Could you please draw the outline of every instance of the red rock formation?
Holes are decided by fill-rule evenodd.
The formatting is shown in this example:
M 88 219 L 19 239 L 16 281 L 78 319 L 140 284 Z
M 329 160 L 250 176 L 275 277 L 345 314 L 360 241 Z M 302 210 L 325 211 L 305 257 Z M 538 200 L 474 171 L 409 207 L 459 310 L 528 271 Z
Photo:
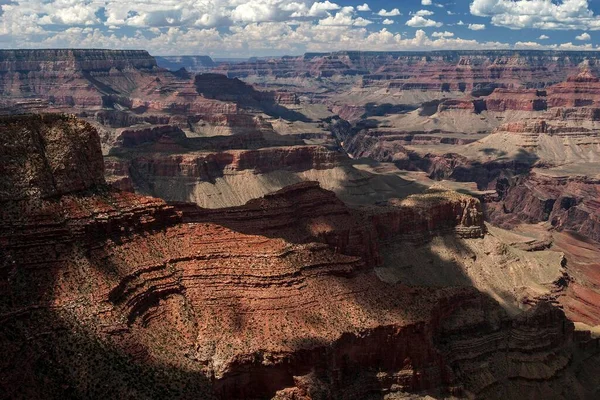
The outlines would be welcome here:
M 526 176 L 517 178 L 502 195 L 499 203 L 492 203 L 488 205 L 488 213 L 491 220 L 498 224 L 509 226 L 517 221 L 532 223 L 549 221 L 555 229 L 576 232 L 592 240 L 600 241 L 600 195 L 600 180 L 583 176 L 572 176 L 558 177 L 536 173 L 531 173 Z
M 257 60 L 248 63 L 222 64 L 215 69 L 232 77 L 264 76 L 285 77 L 330 77 L 336 75 L 362 75 L 363 86 L 381 86 L 395 90 L 464 91 L 476 91 L 482 88 L 542 88 L 564 80 L 570 75 L 578 70 L 580 63 L 587 62 L 591 69 L 597 69 L 597 52 L 495 51 L 434 51 L 432 52 L 359 52 L 309 53 L 301 57 L 284 57 L 279 59 Z
M 547 106 L 546 97 L 546 92 L 537 90 L 521 90 L 495 89 L 491 95 L 485 98 L 485 109 L 489 111 L 502 112 L 513 110 L 518 111 L 541 111 L 546 110 Z
M 342 153 L 329 150 L 321 146 L 291 146 L 287 147 L 276 147 L 253 150 L 228 150 L 220 152 L 204 151 L 171 154 L 141 153 L 128 156 L 124 158 L 107 158 L 107 177 L 112 180 L 118 177 L 128 177 L 134 181 L 143 182 L 152 186 L 152 182 L 166 178 L 171 178 L 174 182 L 181 181 L 192 184 L 204 181 L 212 182 L 226 173 L 231 174 L 242 171 L 250 170 L 257 174 L 263 174 L 276 171 L 288 171 L 299 172 L 314 169 L 329 169 L 340 165 L 344 159 Z M 182 198 L 172 198 L 173 194 L 157 192 L 153 195 L 181 202 Z
M 598 342 L 585 335 L 576 335 L 561 311 L 545 303 L 518 318 L 509 318 L 498 304 L 471 288 L 414 288 L 383 283 L 372 268 L 378 260 L 378 238 L 391 241 L 453 231 L 466 236 L 482 233 L 481 209 L 476 199 L 437 192 L 391 204 L 381 210 L 350 211 L 332 194 L 312 184 L 301 184 L 239 207 L 220 210 L 200 210 L 189 205 L 169 206 L 162 200 L 116 191 L 105 186 L 98 133 L 82 121 L 60 116 L 23 116 L 0 120 L 0 203 L 0 351 L 0 392 L 10 398 L 121 397 L 267 398 L 304 397 L 354 398 L 403 392 L 495 398 L 552 394 L 558 385 L 575 398 L 590 398 L 597 389 Z M 338 154 L 318 146 L 162 156 L 173 163 L 164 165 L 149 157 L 145 162 L 156 174 L 210 177 L 213 172 L 207 165 L 264 171 L 283 168 L 318 168 L 337 163 Z M 107 160 L 106 168 L 123 173 L 133 167 Z
M 35 197 L 40 199 L 49 198 L 88 189 L 104 182 L 103 173 L 104 169 L 97 132 L 88 124 L 75 118 L 56 115 L 44 115 L 25 118 L 2 117 L 0 122 L 5 132 L 10 129 L 11 135 L 1 135 L 0 152 L 0 173 L 3 177 L 0 183 L 0 201 L 12 201 Z
M 139 129 L 127 129 L 121 130 L 119 135 L 116 139 L 115 146 L 128 148 L 129 147 L 135 147 L 144 144 L 157 142 L 160 138 L 167 137 L 174 140 L 186 139 L 185 133 L 180 129 L 170 125 L 164 125 L 162 126 L 155 126 Z
M 98 108 L 103 106 L 105 95 L 120 89 L 123 81 L 130 80 L 140 73 L 153 71 L 156 67 L 155 60 L 145 51 L 78 50 L 1 50 L 0 55 L 0 92 L 4 97 L 13 99 L 30 98 L 39 98 L 59 107 Z M 111 81 L 111 88 L 106 88 L 105 81 Z
M 479 200 L 472 197 L 448 191 L 433 189 L 424 194 L 410 196 L 406 199 L 390 201 L 386 210 L 378 209 L 373 209 L 370 218 L 380 238 L 385 239 L 392 237 L 400 237 L 405 240 L 416 241 L 426 240 L 432 236 L 447 233 L 453 233 L 460 237 L 467 238 L 475 238 L 482 237 L 485 232 L 482 209 Z
M 577 75 L 570 76 L 567 81 L 554 85 L 548 89 L 548 103 L 549 107 L 600 107 L 600 80 L 588 69 L 584 69 Z

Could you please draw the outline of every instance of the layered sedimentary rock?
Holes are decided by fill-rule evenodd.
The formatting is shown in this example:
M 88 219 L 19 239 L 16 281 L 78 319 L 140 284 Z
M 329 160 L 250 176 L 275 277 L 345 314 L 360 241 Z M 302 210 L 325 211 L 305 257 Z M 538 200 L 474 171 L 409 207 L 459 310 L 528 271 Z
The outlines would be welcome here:
M 45 101 L 47 107 L 80 107 L 99 108 L 105 104 L 106 96 L 117 91 L 131 89 L 131 80 L 141 73 L 154 71 L 157 62 L 145 51 L 78 50 L 64 50 L 1 50 L 0 55 L 0 92 L 7 99 L 14 99 L 13 106 L 18 108 L 20 103 L 27 103 L 26 99 L 35 98 Z
M 497 398 L 559 393 L 558 398 L 588 398 L 597 392 L 598 345 L 588 334 L 577 334 L 559 309 L 543 303 L 518 318 L 509 317 L 498 304 L 471 288 L 412 288 L 404 285 L 383 283 L 372 270 L 377 261 L 377 236 L 369 233 L 377 224 L 360 223 L 362 217 L 349 210 L 330 193 L 308 184 L 288 189 L 242 207 L 216 211 L 169 206 L 161 200 L 114 191 L 103 183 L 101 167 L 75 187 L 56 185 L 69 177 L 80 182 L 79 159 L 89 159 L 92 165 L 100 161 L 99 137 L 90 126 L 72 119 L 57 117 L 20 117 L 2 121 L 2 163 L 19 189 L 18 196 L 3 191 L 0 242 L 0 347 L 2 351 L 0 389 L 4 397 L 51 398 L 103 396 L 229 398 L 358 398 L 386 393 Z M 90 150 L 80 144 L 62 147 L 63 152 L 40 146 L 21 155 L 27 145 L 9 141 L 12 137 L 37 138 L 47 143 L 89 142 Z M 478 225 L 480 210 L 461 201 L 462 216 L 450 215 L 457 224 Z M 289 229 L 290 220 L 303 229 Z M 46 179 L 31 179 L 45 171 Z
M 299 103 L 295 93 L 282 91 L 261 91 L 240 81 L 217 74 L 203 74 L 196 76 L 183 70 L 172 72 L 158 67 L 154 58 L 144 51 L 62 50 L 7 50 L 0 53 L 0 92 L 3 96 L 0 106 L 0 114 L 10 114 L 28 112 L 69 112 L 85 118 L 101 131 L 104 152 L 108 153 L 110 149 L 121 142 L 119 128 L 125 128 L 134 135 L 143 136 L 149 130 L 169 129 L 159 125 L 172 125 L 174 130 L 181 129 L 193 136 L 209 136 L 239 134 L 249 135 L 260 134 L 267 124 L 261 121 L 262 112 L 277 117 L 307 119 L 300 114 L 289 110 L 283 105 L 294 106 Z
M 585 68 L 578 74 L 569 76 L 566 82 L 562 82 L 553 86 L 549 90 L 549 98 L 548 102 L 550 107 L 598 107 L 600 104 L 600 81 L 596 75 L 590 69 Z
M 468 91 L 494 87 L 513 88 L 523 87 L 542 88 L 564 80 L 576 70 L 580 64 L 585 62 L 593 69 L 597 68 L 598 52 L 524 51 L 435 51 L 433 52 L 359 52 L 309 53 L 301 57 L 284 57 L 279 59 L 257 60 L 251 63 L 227 64 L 222 65 L 216 68 L 232 77 L 264 76 L 287 77 L 328 77 L 336 75 L 361 75 L 364 85 L 382 86 L 395 90 Z
M 191 72 L 198 72 L 205 71 L 216 66 L 215 62 L 208 56 L 157 56 L 156 59 L 157 63 L 160 67 L 175 71 L 179 70 L 183 68 Z
M 106 158 L 107 174 L 111 181 L 119 182 L 125 178 L 142 193 L 154 195 L 172 201 L 193 201 L 205 207 L 215 208 L 221 206 L 242 204 L 255 197 L 260 197 L 269 188 L 276 190 L 287 184 L 301 181 L 292 177 L 296 174 L 311 170 L 330 170 L 337 167 L 343 163 L 343 154 L 319 146 L 287 146 L 247 150 L 199 151 L 173 152 L 178 147 L 173 148 L 170 154 L 162 154 L 155 151 Z M 286 174 L 291 177 L 279 183 L 274 178 L 272 184 L 267 177 L 271 174 L 278 176 Z M 164 139 L 162 143 L 157 143 L 158 149 L 165 148 Z
M 498 184 L 505 186 L 498 201 L 489 203 L 488 208 L 489 217 L 497 224 L 504 224 L 508 226 L 520 222 L 535 223 L 547 221 L 556 229 L 576 232 L 592 240 L 600 242 L 600 204 L 598 200 L 600 193 L 600 182 L 598 178 L 582 176 L 554 176 L 538 171 L 521 177 L 514 178 L 514 182 L 504 179 Z

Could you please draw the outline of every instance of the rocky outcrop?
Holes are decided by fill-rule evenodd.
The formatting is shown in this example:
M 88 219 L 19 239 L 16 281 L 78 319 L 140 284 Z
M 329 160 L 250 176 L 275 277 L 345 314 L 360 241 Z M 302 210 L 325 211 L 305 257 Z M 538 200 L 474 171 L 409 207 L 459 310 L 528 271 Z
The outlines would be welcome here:
M 210 211 L 188 206 L 169 206 L 160 200 L 107 189 L 97 172 L 90 183 L 50 198 L 3 196 L 0 242 L 0 346 L 2 350 L 0 388 L 8 397 L 47 398 L 115 396 L 225 398 L 296 398 L 300 395 L 358 399 L 373 394 L 398 393 L 432 394 L 500 398 L 509 393 L 547 393 L 556 386 L 564 388 L 571 398 L 588 398 L 597 391 L 598 343 L 587 335 L 576 335 L 561 311 L 544 304 L 518 318 L 510 318 L 497 303 L 471 288 L 416 288 L 381 282 L 373 271 L 375 248 L 368 226 L 331 194 L 311 184 L 296 186 L 238 208 Z M 84 124 L 72 119 L 33 117 L 27 130 L 63 143 L 89 135 L 99 155 L 97 135 Z M 20 127 L 2 124 L 2 153 L 17 157 L 17 147 L 36 158 L 40 153 L 50 162 L 79 159 L 86 146 L 65 146 L 63 152 L 31 152 L 6 139 Z M 29 170 L 14 170 L 13 182 L 27 195 L 42 185 L 31 180 Z M 479 222 L 475 206 L 459 201 L 463 214 L 454 221 L 471 225 Z M 77 169 L 52 170 L 50 177 L 80 178 Z
M 99 108 L 106 104 L 107 96 L 118 91 L 129 90 L 132 82 L 141 74 L 155 71 L 156 61 L 145 51 L 113 50 L 60 50 L 0 50 L 0 93 L 16 105 L 24 99 L 36 98 L 46 102 L 48 108 Z
M 311 170 L 330 170 L 343 164 L 344 160 L 342 153 L 329 150 L 321 146 L 300 146 L 270 147 L 252 150 L 230 150 L 225 147 L 220 152 L 210 151 L 190 151 L 178 143 L 167 142 L 163 135 L 158 141 L 143 148 L 141 152 L 126 153 L 105 159 L 107 179 L 118 187 L 123 189 L 123 182 L 128 182 L 141 193 L 156 196 L 171 201 L 196 201 L 189 195 L 205 185 L 218 189 L 223 182 L 226 187 L 232 178 L 241 186 L 226 189 L 236 198 L 228 200 L 227 193 L 222 193 L 213 199 L 203 196 L 197 200 L 200 205 L 211 208 L 234 204 L 242 204 L 254 197 L 245 195 L 244 191 L 251 190 L 263 180 L 268 180 L 269 174 L 281 175 L 286 174 L 292 175 Z M 239 143 L 233 148 L 254 147 L 259 146 L 243 146 L 249 144 L 247 140 Z M 218 148 L 218 143 L 214 140 L 209 148 Z M 170 153 L 156 153 L 167 149 Z M 296 178 L 291 183 L 300 181 Z M 263 193 L 253 196 L 260 197 Z M 238 201 L 238 196 L 244 201 Z M 275 190 L 282 188 L 275 186 Z
M 30 198 L 45 199 L 94 188 L 98 185 L 104 183 L 102 155 L 99 146 L 100 142 L 97 132 L 88 124 L 73 117 L 54 115 L 40 115 L 42 116 L 2 117 L 0 121 L 1 136 L 0 151 L 0 172 L 3 178 L 0 184 L 0 201 L 15 201 Z
M 515 178 L 512 182 L 505 178 L 499 183 L 506 187 L 502 192 L 498 200 L 487 205 L 487 213 L 490 219 L 497 224 L 507 226 L 520 222 L 533 223 L 548 221 L 555 229 L 576 232 L 583 236 L 596 241 L 600 241 L 600 205 L 597 200 L 600 194 L 600 180 L 591 177 L 579 176 L 558 176 L 546 175 L 540 172 L 533 172 L 527 175 Z
M 251 170 L 257 173 L 266 173 L 281 170 L 287 170 L 300 171 L 310 169 L 324 169 L 331 168 L 339 164 L 342 158 L 341 154 L 319 146 L 293 146 L 291 147 L 281 147 L 256 150 L 233 150 L 215 153 L 210 152 L 182 154 L 162 155 L 152 154 L 139 156 L 129 161 L 125 161 L 132 174 L 148 180 L 159 177 L 166 177 L 174 179 L 190 179 L 213 180 L 229 171 L 233 173 L 237 171 Z
M 206 98 L 232 102 L 241 105 L 259 107 L 263 107 L 275 104 L 298 104 L 297 94 L 290 92 L 259 91 L 237 78 L 229 78 L 225 75 L 210 73 L 196 75 L 195 79 L 195 83 L 198 93 L 202 94 Z
M 157 56 L 155 58 L 157 63 L 160 67 L 168 69 L 172 71 L 177 71 L 183 68 L 188 71 L 193 72 L 201 72 L 216 66 L 216 63 L 208 56 Z
M 483 237 L 485 229 L 481 203 L 473 197 L 446 190 L 432 188 L 426 194 L 408 196 L 406 199 L 389 201 L 386 210 L 377 209 L 373 210 L 370 218 L 380 238 L 385 240 L 395 236 L 409 241 L 418 242 L 429 239 L 433 235 L 451 233 L 463 238 L 476 238 Z
M 491 95 L 485 98 L 485 109 L 489 111 L 502 112 L 514 110 L 515 111 L 543 111 L 547 109 L 546 91 L 537 90 L 519 90 L 495 89 Z
M 185 139 L 186 137 L 185 133 L 179 128 L 169 125 L 164 125 L 162 126 L 154 126 L 143 129 L 126 129 L 122 130 L 116 140 L 115 146 L 125 148 L 130 148 L 149 143 L 154 143 L 164 137 L 171 139 L 175 141 Z
M 391 90 L 421 90 L 443 92 L 469 92 L 483 89 L 506 88 L 543 88 L 562 81 L 578 70 L 580 64 L 585 63 L 595 71 L 598 67 L 598 52 L 527 51 L 495 50 L 487 51 L 451 51 L 413 52 L 361 52 L 309 53 L 301 57 L 286 57 L 232 64 L 222 64 L 215 69 L 232 77 L 264 76 L 283 77 L 329 77 L 337 75 L 361 75 L 363 86 L 381 86 Z
M 156 60 L 144 50 L 111 50 L 89 49 L 26 49 L 22 50 L 0 50 L 0 73 L 11 73 L 27 71 L 62 71 L 75 70 L 98 71 L 114 69 L 146 69 L 151 70 L 156 67 Z
M 548 91 L 548 105 L 551 107 L 596 107 L 600 106 L 600 81 L 594 72 L 587 68 L 585 68 L 578 74 L 570 76 L 567 80 L 551 87 Z

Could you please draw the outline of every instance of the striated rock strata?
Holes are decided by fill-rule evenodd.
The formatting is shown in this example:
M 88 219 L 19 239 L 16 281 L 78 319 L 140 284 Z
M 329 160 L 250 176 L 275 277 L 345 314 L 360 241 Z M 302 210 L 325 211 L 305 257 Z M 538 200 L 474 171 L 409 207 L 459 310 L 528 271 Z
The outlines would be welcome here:
M 159 398 L 169 397 L 200 398 L 362 398 L 389 393 L 494 398 L 540 395 L 557 398 L 589 398 L 598 392 L 598 343 L 586 333 L 578 334 L 560 310 L 543 303 L 518 318 L 510 318 L 498 304 L 471 288 L 414 288 L 380 281 L 372 269 L 377 262 L 374 229 L 345 207 L 331 194 L 309 184 L 291 188 L 239 208 L 211 211 L 169 206 L 161 200 L 115 191 L 104 184 L 101 169 L 90 170 L 87 180 L 80 180 L 80 160 L 102 165 L 97 133 L 86 124 L 69 118 L 24 116 L 1 121 L 3 173 L 13 172 L 13 185 L 21 188 L 16 195 L 4 190 L 0 194 L 2 206 L 0 225 L 0 346 L 2 350 L 0 392 L 6 398 L 92 398 L 101 396 Z M 478 208 L 460 201 L 461 216 L 452 216 L 456 224 L 479 225 Z M 64 144 L 58 153 L 50 146 L 26 151 L 23 143 L 33 139 Z M 72 179 L 78 186 L 49 185 Z M 44 172 L 45 179 L 30 179 Z M 290 222 L 301 229 L 289 229 Z

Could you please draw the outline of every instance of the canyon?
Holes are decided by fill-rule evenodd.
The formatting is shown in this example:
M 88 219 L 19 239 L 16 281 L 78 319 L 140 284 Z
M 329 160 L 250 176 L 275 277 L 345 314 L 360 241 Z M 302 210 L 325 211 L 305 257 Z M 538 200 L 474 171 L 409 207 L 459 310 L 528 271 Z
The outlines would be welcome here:
M 0 398 L 96 398 L 110 391 L 115 397 L 236 399 L 569 398 L 591 399 L 599 395 L 600 325 L 600 174 L 600 84 L 597 52 L 524 51 L 344 52 L 221 63 L 202 56 L 152 58 L 146 51 L 78 50 L 1 50 L 0 55 L 0 227 L 0 347 L 3 351 Z

